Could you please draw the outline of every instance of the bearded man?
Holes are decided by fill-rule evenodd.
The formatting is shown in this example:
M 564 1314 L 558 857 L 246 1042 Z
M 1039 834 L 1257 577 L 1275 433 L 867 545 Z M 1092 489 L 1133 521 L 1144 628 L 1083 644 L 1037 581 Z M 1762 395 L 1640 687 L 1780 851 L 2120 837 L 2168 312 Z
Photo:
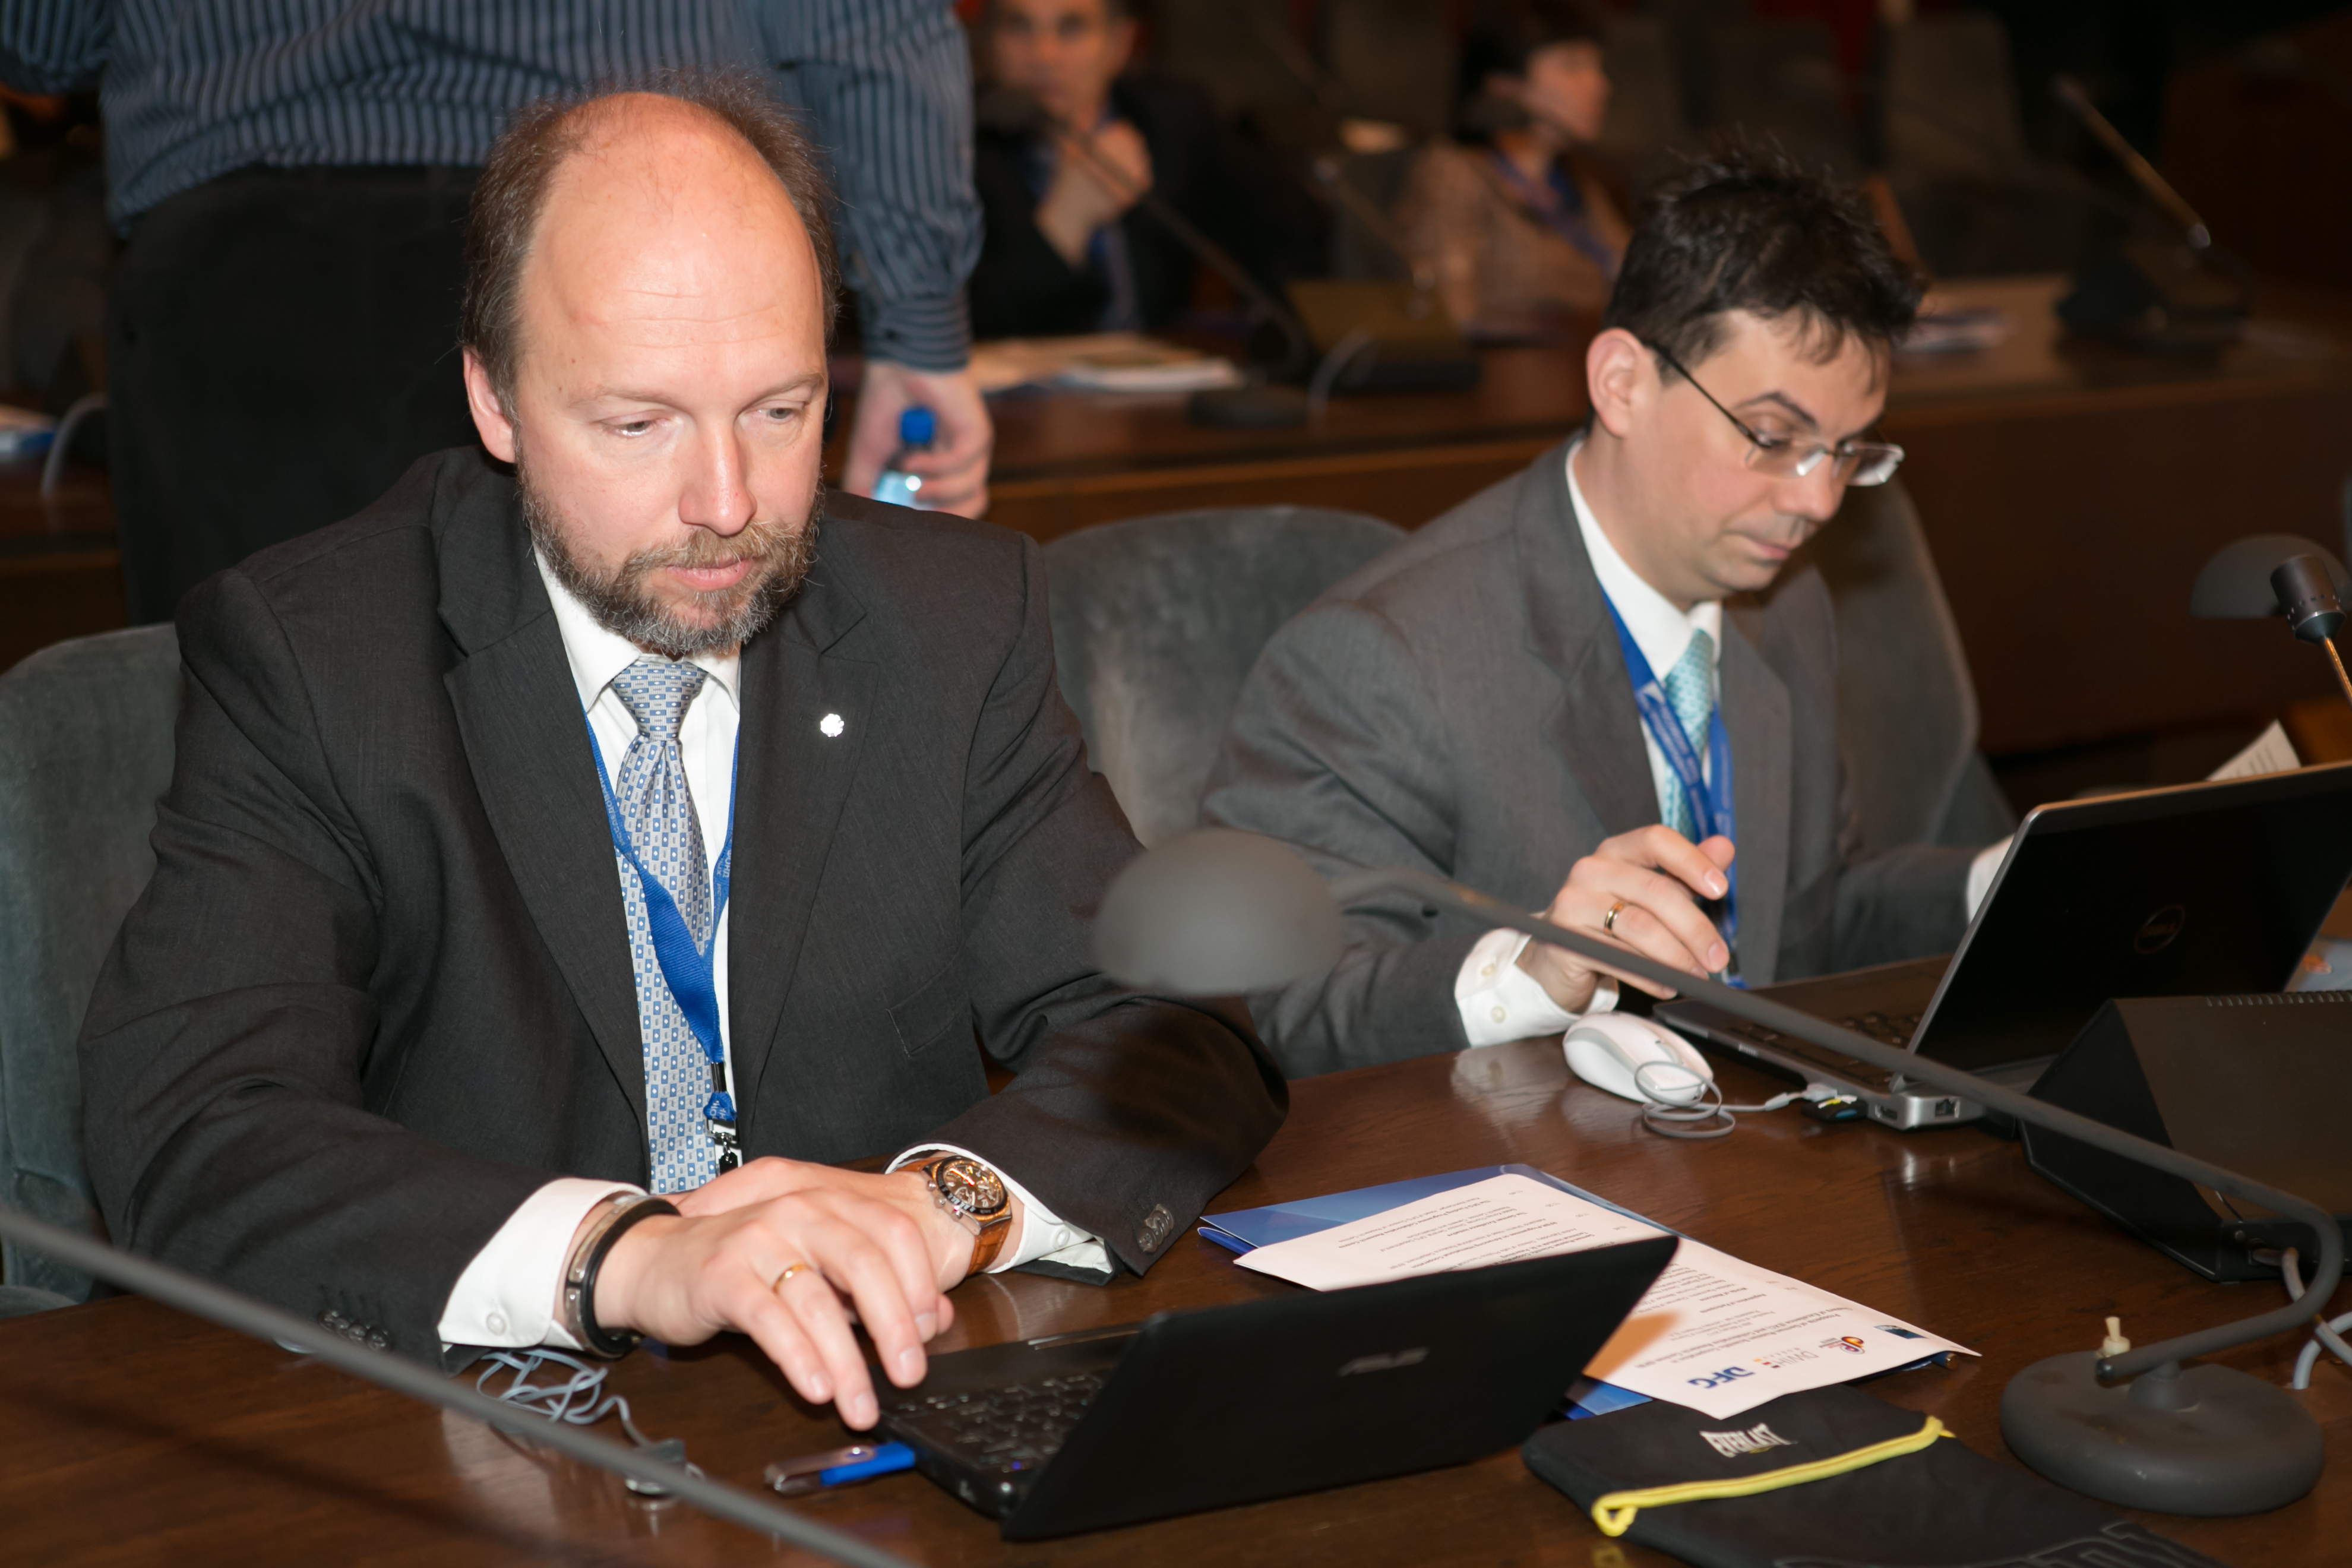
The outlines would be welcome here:
M 82 1040 L 88 1156 L 114 1237 L 403 1353 L 455 1363 L 473 1346 L 554 1344 L 618 1354 L 642 1334 L 687 1344 L 729 1329 L 751 1334 L 802 1394 L 864 1427 L 877 1413 L 852 1311 L 894 1381 L 911 1385 L 967 1272 L 1026 1265 L 1097 1279 L 1148 1266 L 1272 1135 L 1286 1100 L 1241 1007 L 1139 996 L 1093 972 L 1086 912 L 1136 847 L 1056 691 L 1038 553 L 1017 534 L 819 492 L 834 272 L 824 193 L 806 143 L 755 85 L 718 80 L 528 110 L 494 150 L 472 200 L 463 367 L 481 447 L 426 457 L 374 508 L 209 580 L 180 610 L 187 687 L 152 885 L 127 920 L 98 988 Z M 974 1040 L 1016 1076 L 992 1097 Z M 873 1155 L 887 1174 L 835 1168 Z

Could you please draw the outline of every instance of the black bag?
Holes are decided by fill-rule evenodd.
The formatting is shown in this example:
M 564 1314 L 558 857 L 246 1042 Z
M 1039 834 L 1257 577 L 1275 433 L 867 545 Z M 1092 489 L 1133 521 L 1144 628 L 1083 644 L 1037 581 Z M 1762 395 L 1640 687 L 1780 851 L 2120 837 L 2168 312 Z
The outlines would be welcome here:
M 1946 1436 L 1918 1450 L 1841 1474 L 1748 1495 L 1642 1507 L 1626 1532 L 1630 1539 L 1702 1568 L 2221 1568 L 2214 1560 L 2025 1472 L 1993 1462 Z M 1730 1481 L 1841 1456 L 1919 1433 L 1926 1418 L 1850 1386 L 1837 1386 L 1788 1395 L 1723 1420 L 1660 1402 L 1541 1428 L 1521 1448 L 1528 1468 L 1587 1510 L 1612 1494 L 1694 1483 Z

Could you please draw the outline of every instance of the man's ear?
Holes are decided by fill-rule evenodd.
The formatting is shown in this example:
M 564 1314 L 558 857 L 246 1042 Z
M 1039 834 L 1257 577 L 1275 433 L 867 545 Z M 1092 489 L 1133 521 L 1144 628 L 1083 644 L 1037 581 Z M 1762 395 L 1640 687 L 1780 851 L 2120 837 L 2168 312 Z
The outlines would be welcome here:
M 463 351 L 463 372 L 470 414 L 482 444 L 490 456 L 502 462 L 513 463 L 517 447 L 514 425 L 487 370 L 472 349 Z
M 1631 332 L 1619 327 L 1598 333 L 1587 349 L 1588 392 L 1597 421 L 1613 437 L 1624 437 L 1654 396 L 1659 381 L 1652 353 Z

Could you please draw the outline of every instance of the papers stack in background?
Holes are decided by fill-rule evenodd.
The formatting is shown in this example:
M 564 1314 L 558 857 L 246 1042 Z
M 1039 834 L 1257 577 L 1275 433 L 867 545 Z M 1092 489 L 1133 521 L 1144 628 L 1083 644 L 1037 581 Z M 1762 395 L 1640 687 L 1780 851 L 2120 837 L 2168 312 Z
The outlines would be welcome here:
M 1239 385 L 1245 379 L 1231 361 L 1128 331 L 1070 337 L 999 340 L 974 344 L 969 363 L 979 389 L 984 395 L 1028 387 L 1051 387 L 1119 393 L 1178 394 Z
M 47 451 L 54 437 L 58 421 L 46 414 L 0 405 L 0 460 L 10 460 L 36 456 Z
M 1902 1368 L 1965 1348 L 1882 1313 L 1683 1237 L 1674 1260 L 1587 1369 L 1599 1386 L 1576 1394 L 1582 1414 L 1594 1414 L 1652 1397 L 1723 1418 L 1786 1394 Z M 1664 1227 L 1525 1164 L 1489 1167 L 1202 1219 L 1202 1235 L 1241 1254 L 1242 1266 L 1323 1290 L 1594 1248 L 1654 1236 Z

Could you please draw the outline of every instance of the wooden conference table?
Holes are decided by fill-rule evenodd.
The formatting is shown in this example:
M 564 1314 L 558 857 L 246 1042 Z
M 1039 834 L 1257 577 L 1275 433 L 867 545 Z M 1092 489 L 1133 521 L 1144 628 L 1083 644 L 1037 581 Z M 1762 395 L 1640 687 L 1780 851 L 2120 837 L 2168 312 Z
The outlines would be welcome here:
M 2214 1287 L 2138 1245 L 2025 1170 L 2017 1147 L 1968 1128 L 1901 1135 L 1865 1124 L 1826 1127 L 1786 1112 L 1747 1119 L 1728 1140 L 1675 1143 L 1633 1129 L 1632 1109 L 1570 1079 L 1556 1046 L 1534 1042 L 1300 1081 L 1288 1125 L 1214 1207 L 1237 1207 L 1493 1163 L 1527 1161 L 1641 1210 L 1698 1238 L 1952 1336 L 1983 1358 L 1888 1377 L 1873 1386 L 1895 1404 L 1939 1415 L 1979 1452 L 2004 1458 L 1996 1413 L 2002 1384 L 2033 1359 L 2095 1345 L 2108 1312 L 2142 1342 L 2267 1309 L 2274 1286 Z M 614 1481 L 257 1343 L 132 1298 L 0 1322 L 0 1560 L 30 1563 L 728 1563 L 800 1558 L 677 1505 L 650 1509 Z M 1256 1563 L 1616 1565 L 1667 1561 L 1628 1543 L 1605 1542 L 1576 1509 L 1506 1453 L 1464 1467 L 1063 1541 L 1005 1545 L 992 1524 L 910 1473 L 814 1500 L 809 1513 L 923 1564 Z M 715 1477 L 757 1488 L 765 1463 L 842 1441 L 838 1424 L 799 1405 L 740 1339 L 667 1357 L 641 1351 L 612 1375 L 649 1435 L 684 1436 L 690 1458 Z M 1149 1276 L 1100 1289 L 1021 1276 L 971 1281 L 955 1292 L 960 1318 L 941 1349 L 1056 1332 L 1293 1289 L 1244 1271 L 1198 1237 L 1184 1237 Z M 2146 1519 L 2220 1560 L 2243 1565 L 2340 1563 L 2352 1535 L 2352 1375 L 2324 1363 L 2305 1400 L 2326 1427 L 2331 1465 L 2315 1494 L 2272 1514 L 2240 1520 Z M 2295 1346 L 2284 1338 L 2220 1358 L 2283 1381 Z M 1764 1081 L 1734 1066 L 1723 1077 L 1735 1100 Z

